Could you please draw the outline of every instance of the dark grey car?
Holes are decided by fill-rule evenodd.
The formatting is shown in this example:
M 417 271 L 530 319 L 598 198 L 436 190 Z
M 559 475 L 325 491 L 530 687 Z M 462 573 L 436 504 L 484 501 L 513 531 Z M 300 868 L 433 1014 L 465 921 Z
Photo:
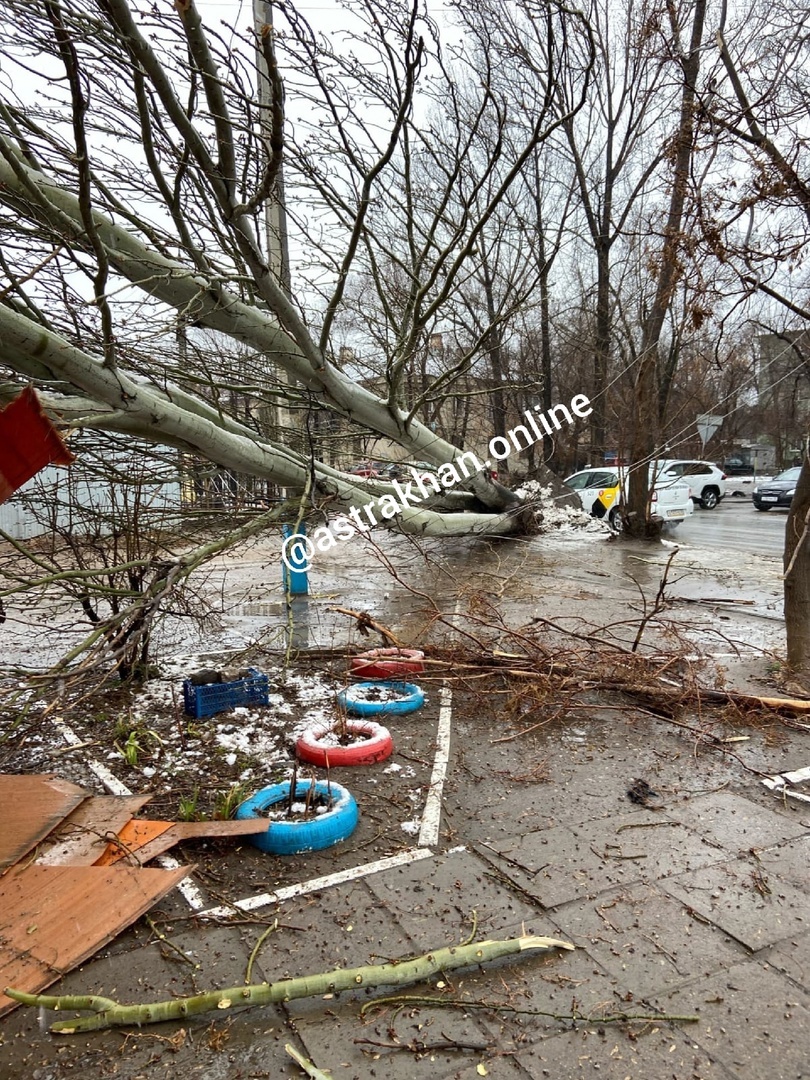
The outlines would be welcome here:
M 765 481 L 756 487 L 752 494 L 752 500 L 755 508 L 760 511 L 766 511 L 774 507 L 790 507 L 801 469 L 797 467 L 792 467 L 779 474 L 771 480 Z

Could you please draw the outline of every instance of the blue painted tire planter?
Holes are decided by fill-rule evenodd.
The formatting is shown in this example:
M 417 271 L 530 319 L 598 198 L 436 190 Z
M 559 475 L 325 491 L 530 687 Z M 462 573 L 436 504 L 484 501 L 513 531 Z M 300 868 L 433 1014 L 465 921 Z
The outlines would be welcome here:
M 396 681 L 359 682 L 339 692 L 337 702 L 351 715 L 362 716 L 401 714 L 413 712 L 423 705 L 425 698 L 424 691 L 415 684 Z M 375 690 L 397 692 L 398 696 L 391 700 L 367 700 L 366 695 Z
M 306 820 L 288 819 L 268 822 L 268 831 L 246 837 L 249 842 L 261 850 L 271 854 L 290 855 L 325 849 L 334 845 L 349 837 L 357 826 L 359 813 L 356 801 L 347 789 L 336 783 L 320 780 L 314 784 L 314 794 L 324 799 L 332 798 L 332 806 L 322 814 Z M 290 792 L 290 781 L 263 788 L 239 806 L 234 817 L 244 819 L 260 817 L 272 808 L 288 802 Z M 296 784 L 295 799 L 303 801 L 312 786 L 310 782 L 300 781 Z

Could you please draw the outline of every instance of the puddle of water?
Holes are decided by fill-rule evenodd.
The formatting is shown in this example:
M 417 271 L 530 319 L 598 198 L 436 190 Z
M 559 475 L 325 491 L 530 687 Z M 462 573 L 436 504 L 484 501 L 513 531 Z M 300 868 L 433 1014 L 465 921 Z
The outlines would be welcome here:
M 277 601 L 250 601 L 235 604 L 227 609 L 227 614 L 235 616 L 275 617 L 280 615 L 285 614 L 285 606 L 283 602 Z

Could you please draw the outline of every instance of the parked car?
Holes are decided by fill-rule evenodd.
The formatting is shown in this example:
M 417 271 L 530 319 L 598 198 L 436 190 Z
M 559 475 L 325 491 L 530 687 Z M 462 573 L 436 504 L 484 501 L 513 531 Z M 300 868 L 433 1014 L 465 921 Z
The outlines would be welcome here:
M 772 479 L 762 482 L 755 487 L 752 493 L 753 506 L 759 511 L 769 511 L 773 506 L 790 507 L 798 479 L 801 471 L 801 467 L 792 467 L 780 473 Z
M 599 518 L 606 517 L 610 526 L 618 526 L 618 506 L 622 490 L 626 490 L 627 470 L 597 468 L 583 470 L 568 477 L 564 482 L 577 493 L 584 510 Z M 653 488 L 651 500 L 651 515 L 675 526 L 694 511 L 690 488 L 685 481 L 673 477 L 659 480 Z
M 370 463 L 366 462 L 362 462 L 353 466 L 347 470 L 348 474 L 364 478 L 368 478 L 376 475 Z
M 657 462 L 655 467 L 659 476 L 682 478 L 690 485 L 693 500 L 707 510 L 717 507 L 726 494 L 726 474 L 715 465 L 707 461 L 678 459 L 665 459 Z
M 347 470 L 350 475 L 366 478 L 376 478 L 384 475 L 385 471 L 388 467 L 388 463 L 377 461 L 366 462 L 361 462 Z

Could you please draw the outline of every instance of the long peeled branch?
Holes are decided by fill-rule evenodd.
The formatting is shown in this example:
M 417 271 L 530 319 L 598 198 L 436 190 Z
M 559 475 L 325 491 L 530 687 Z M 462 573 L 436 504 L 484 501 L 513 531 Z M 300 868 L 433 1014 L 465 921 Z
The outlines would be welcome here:
M 6 987 L 4 993 L 15 1001 L 52 1010 L 92 1011 L 96 1015 L 70 1020 L 58 1021 L 49 1028 L 54 1034 L 70 1034 L 119 1026 L 133 1026 L 186 1018 L 216 1009 L 223 1010 L 242 1005 L 263 1005 L 351 989 L 384 985 L 405 985 L 421 981 L 437 973 L 488 962 L 528 950 L 561 948 L 571 950 L 574 946 L 564 941 L 546 937 L 524 936 L 517 938 L 487 941 L 443 948 L 416 958 L 381 965 L 342 969 L 263 984 L 216 990 L 189 997 L 142 1005 L 121 1005 L 109 998 L 93 996 L 62 996 L 32 995 Z

